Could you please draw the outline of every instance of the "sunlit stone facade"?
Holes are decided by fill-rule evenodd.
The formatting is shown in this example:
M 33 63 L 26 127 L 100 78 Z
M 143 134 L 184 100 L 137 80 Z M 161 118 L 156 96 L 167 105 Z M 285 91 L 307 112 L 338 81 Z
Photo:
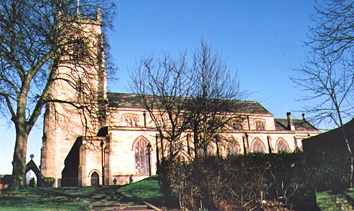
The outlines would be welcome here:
M 90 83 L 94 87 L 92 99 L 105 102 L 103 109 L 98 107 L 92 111 L 98 114 L 85 118 L 76 110 L 68 105 L 59 103 L 48 104 L 46 108 L 41 161 L 41 171 L 45 177 L 54 177 L 54 187 L 65 186 L 80 186 L 125 184 L 131 180 L 137 181 L 157 172 L 156 164 L 161 161 L 162 157 L 167 157 L 169 152 L 169 146 L 167 142 L 159 138 L 155 125 L 137 95 L 121 93 L 106 93 L 106 78 L 104 68 L 104 63 L 95 66 L 88 69 L 93 76 L 85 83 Z M 290 112 L 285 119 L 277 119 L 258 102 L 248 102 L 252 109 L 242 112 L 243 120 L 237 123 L 221 134 L 224 139 L 217 144 L 209 143 L 207 153 L 214 154 L 218 151 L 220 156 L 226 156 L 230 154 L 243 154 L 252 152 L 275 153 L 282 151 L 290 152 L 302 147 L 300 140 L 321 133 L 304 119 L 291 119 Z M 192 150 L 193 146 L 190 132 L 186 131 L 179 139 L 173 148 L 174 152 L 182 159 L 191 160 L 194 156 Z M 52 89 L 52 94 L 60 98 L 75 97 L 75 90 L 64 84 L 56 84 Z M 82 24 L 98 35 L 101 34 L 100 19 Z M 67 74 L 68 70 L 64 68 L 58 68 L 58 74 Z M 98 54 L 104 57 L 104 53 L 97 50 Z

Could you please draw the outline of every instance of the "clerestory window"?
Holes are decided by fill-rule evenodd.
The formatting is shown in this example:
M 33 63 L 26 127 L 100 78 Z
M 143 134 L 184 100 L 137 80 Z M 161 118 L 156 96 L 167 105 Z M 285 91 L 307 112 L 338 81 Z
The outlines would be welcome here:
M 255 121 L 256 129 L 257 130 L 265 130 L 265 122 L 262 120 L 257 120 Z

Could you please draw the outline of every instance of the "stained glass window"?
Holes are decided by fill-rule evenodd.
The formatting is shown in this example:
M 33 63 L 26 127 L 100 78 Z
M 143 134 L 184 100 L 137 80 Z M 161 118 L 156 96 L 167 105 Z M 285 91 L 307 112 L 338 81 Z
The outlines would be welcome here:
M 276 148 L 278 153 L 281 152 L 286 152 L 290 151 L 289 145 L 288 145 L 284 139 L 280 138 L 277 142 Z
M 254 123 L 256 124 L 256 130 L 265 130 L 265 122 L 263 121 L 258 120 Z
M 228 142 L 226 146 L 227 153 L 228 155 L 235 154 L 239 154 L 240 152 L 240 145 L 235 141 L 231 142 Z
M 149 175 L 149 162 L 147 146 L 149 142 L 144 138 L 142 137 L 136 141 L 134 146 L 135 162 L 135 173 L 138 175 Z
M 265 147 L 262 141 L 258 138 L 256 138 L 252 143 L 251 150 L 252 148 L 252 152 L 260 152 L 262 153 L 266 151 L 265 148 Z

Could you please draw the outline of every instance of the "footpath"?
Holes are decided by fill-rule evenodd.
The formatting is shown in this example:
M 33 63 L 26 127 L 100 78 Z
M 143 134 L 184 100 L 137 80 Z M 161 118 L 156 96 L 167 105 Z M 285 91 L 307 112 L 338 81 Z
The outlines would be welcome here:
M 133 202 L 121 202 L 121 197 L 118 196 L 112 197 L 112 195 L 108 195 L 103 193 L 92 196 L 92 198 L 94 201 L 90 203 L 89 207 L 90 211 L 104 211 L 125 210 L 129 210 L 150 211 L 163 211 L 163 209 L 157 207 L 147 202 L 143 202 L 138 204 Z

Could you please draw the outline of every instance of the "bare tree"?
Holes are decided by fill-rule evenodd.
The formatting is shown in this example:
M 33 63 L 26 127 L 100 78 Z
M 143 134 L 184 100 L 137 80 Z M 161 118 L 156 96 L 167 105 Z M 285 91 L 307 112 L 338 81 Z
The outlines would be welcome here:
M 221 133 L 236 116 L 230 114 L 240 103 L 235 103 L 235 100 L 241 98 L 242 94 L 239 90 L 238 83 L 230 74 L 225 63 L 212 51 L 211 47 L 202 41 L 201 49 L 196 50 L 191 61 L 192 65 L 187 64 L 186 54 L 183 54 L 177 61 L 166 55 L 161 61 L 154 62 L 152 58 L 143 60 L 137 70 L 132 72 L 131 77 L 133 83 L 132 90 L 140 95 L 144 104 L 161 136 L 169 142 L 170 157 L 177 149 L 172 148 L 177 140 L 181 139 L 183 134 L 190 134 L 191 140 L 187 138 L 187 148 L 194 150 L 194 156 L 198 157 L 200 148 L 206 153 L 209 144 L 213 141 L 217 144 L 219 137 L 217 134 Z M 188 143 L 192 140 L 192 144 Z
M 28 136 L 46 104 L 61 103 L 77 109 L 79 113 L 90 113 L 92 104 L 97 106 L 102 97 L 102 90 L 87 82 L 94 80 L 93 68 L 102 72 L 104 65 L 103 51 L 105 47 L 101 33 L 89 27 L 89 22 L 101 25 L 108 26 L 110 22 L 112 3 L 98 0 L 84 0 L 80 1 L 70 0 L 20 0 L 14 1 L 0 0 L 0 68 L 0 106 L 15 125 L 16 133 L 16 140 L 13 161 L 13 188 L 23 187 L 25 180 L 27 142 Z M 53 86 L 62 86 L 71 87 L 76 93 L 63 92 L 62 96 L 66 94 L 67 98 L 60 98 L 53 91 Z M 96 10 L 101 6 L 105 22 L 102 22 L 102 14 Z M 64 68 L 70 71 L 65 72 L 59 71 Z M 88 118 L 82 118 L 84 124 Z M 105 77 L 101 75 L 97 79 Z M 96 109 L 95 114 L 100 113 Z M 91 99 L 90 102 L 84 99 Z M 56 110 L 59 116 L 60 111 Z
M 140 95 L 143 102 L 157 130 L 158 130 L 161 141 L 166 139 L 169 143 L 169 156 L 172 157 L 174 152 L 173 147 L 175 143 L 187 129 L 187 124 L 184 112 L 186 105 L 189 101 L 186 96 L 189 96 L 193 85 L 192 76 L 188 75 L 185 55 L 181 55 L 176 61 L 167 55 L 161 60 L 154 61 L 152 58 L 142 60 L 140 66 L 136 70 L 131 73 L 132 85 L 132 90 Z
M 208 43 L 202 41 L 200 49 L 196 50 L 193 57 L 193 66 L 192 71 L 194 76 L 193 80 L 195 84 L 190 98 L 193 99 L 186 109 L 190 128 L 193 134 L 193 138 L 194 152 L 196 157 L 200 155 L 202 149 L 204 154 L 206 154 L 211 143 L 214 142 L 218 150 L 218 143 L 220 140 L 220 134 L 229 128 L 230 123 L 236 119 L 241 119 L 242 117 L 234 112 L 243 107 L 243 103 L 240 101 L 236 101 L 245 97 L 244 92 L 240 91 L 239 84 L 237 80 L 237 75 L 232 76 L 229 71 L 226 63 L 222 60 L 220 56 L 216 54 Z
M 354 163 L 353 150 L 349 142 L 347 135 L 343 129 L 343 124 L 348 120 L 353 118 L 353 103 L 354 73 L 353 66 L 354 62 L 353 57 L 354 32 L 352 30 L 354 26 L 353 15 L 354 11 L 353 2 L 341 0 L 339 1 L 326 1 L 323 3 L 318 2 L 316 9 L 317 12 L 313 19 L 315 26 L 311 28 L 310 41 L 306 43 L 311 50 L 306 62 L 301 68 L 296 70 L 297 76 L 293 78 L 293 81 L 304 90 L 307 95 L 303 97 L 303 100 L 314 102 L 312 105 L 305 107 L 306 111 L 312 114 L 312 119 L 318 123 L 327 121 L 338 127 L 342 128 L 342 132 L 350 157 L 350 167 L 351 169 L 349 179 L 350 187 L 353 187 L 353 177 Z

